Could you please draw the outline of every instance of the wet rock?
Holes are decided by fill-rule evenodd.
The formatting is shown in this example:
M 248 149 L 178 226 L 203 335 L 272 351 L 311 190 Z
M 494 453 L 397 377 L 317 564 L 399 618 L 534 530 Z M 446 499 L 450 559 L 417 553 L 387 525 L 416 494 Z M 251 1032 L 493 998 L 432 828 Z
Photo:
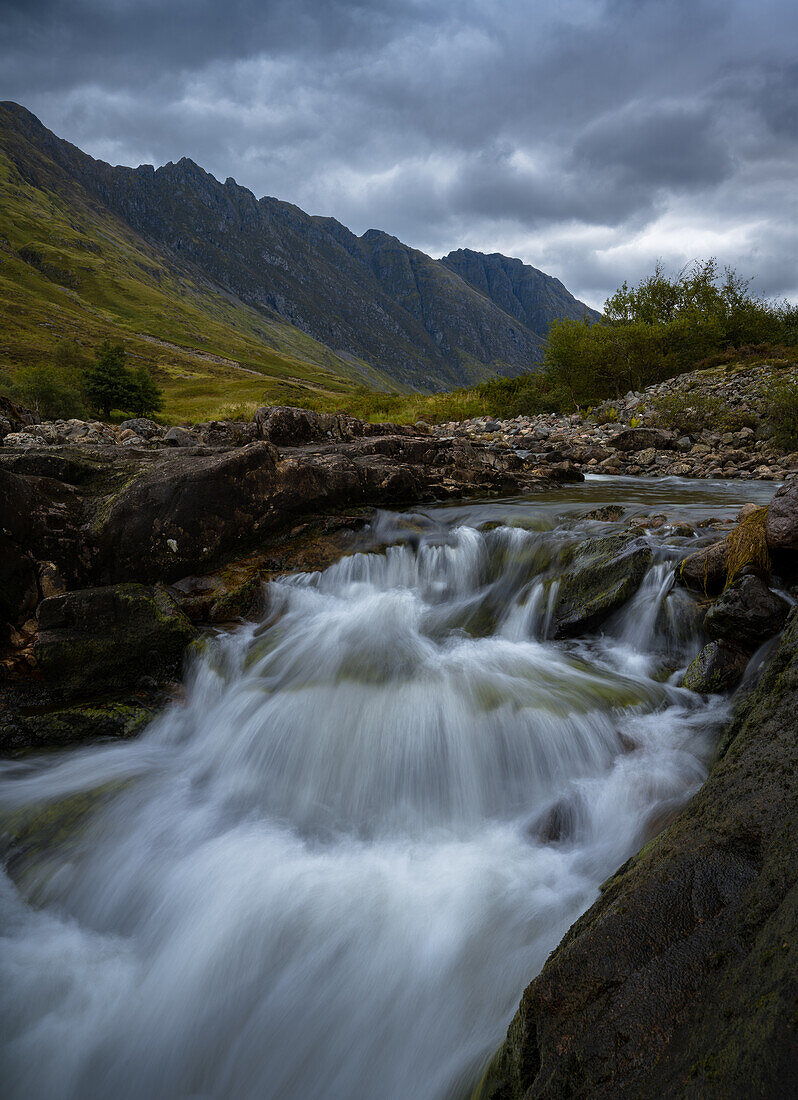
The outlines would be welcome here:
M 683 681 L 682 686 L 697 693 L 704 694 L 720 693 L 732 690 L 739 684 L 745 672 L 750 656 L 749 652 L 726 642 L 712 641 L 705 646 L 687 668 Z
M 757 575 L 743 575 L 727 588 L 711 606 L 704 619 L 704 630 L 709 637 L 754 647 L 781 630 L 789 612 L 789 605 L 772 591 Z
M 194 629 L 170 595 L 161 589 L 135 584 L 125 584 L 74 591 L 42 601 L 38 609 L 39 632 L 34 651 L 46 683 L 58 697 L 67 698 L 93 694 L 102 690 L 133 686 L 144 680 L 159 682 L 170 677 L 179 666 L 185 648 L 195 635 Z
M 724 539 L 697 551 L 686 558 L 676 569 L 676 576 L 687 588 L 706 594 L 717 593 L 722 589 L 726 581 L 726 571 L 728 547 Z
M 798 1094 L 798 1067 L 794 1015 L 798 986 L 794 955 L 798 883 L 795 823 L 798 818 L 798 745 L 794 733 L 798 696 L 798 615 L 793 614 L 780 646 L 754 690 L 742 700 L 724 736 L 708 780 L 677 819 L 602 885 L 600 897 L 569 931 L 524 994 L 505 1041 L 488 1068 L 475 1095 L 479 1100 L 551 1100 L 562 1097 L 614 1100 L 618 1097 L 747 1100 L 754 1096 L 775 1100 Z
M 107 738 L 124 739 L 136 736 L 157 715 L 156 707 L 133 699 L 125 701 L 97 702 L 53 708 L 17 716 L 13 724 L 0 732 L 0 751 L 28 749 L 59 748 L 74 744 Z
M 622 518 L 626 510 L 623 506 L 610 504 L 596 508 L 586 513 L 583 518 L 593 520 L 612 522 L 617 522 Z
M 652 561 L 652 552 L 645 539 L 617 535 L 587 540 L 579 547 L 578 556 L 573 566 L 560 580 L 554 614 L 555 637 L 562 638 L 594 630 L 611 614 L 622 606 L 639 588 Z
M 242 583 L 231 588 L 215 598 L 210 607 L 208 617 L 211 622 L 218 623 L 253 617 L 262 611 L 264 606 L 264 586 L 260 575 L 255 575 Z
M 768 508 L 766 523 L 766 536 L 769 548 L 775 553 L 798 552 L 798 476 L 787 481 L 776 493 Z

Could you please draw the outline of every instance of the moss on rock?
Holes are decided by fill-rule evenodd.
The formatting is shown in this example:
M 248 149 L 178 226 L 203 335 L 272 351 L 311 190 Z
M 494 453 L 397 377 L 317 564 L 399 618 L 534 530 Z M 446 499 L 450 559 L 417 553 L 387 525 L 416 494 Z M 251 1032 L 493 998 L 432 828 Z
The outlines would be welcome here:
M 560 578 L 554 615 L 556 636 L 562 638 L 595 629 L 612 613 L 620 608 L 639 588 L 652 561 L 652 551 L 644 539 L 624 534 L 586 540 L 580 547 L 573 567 Z

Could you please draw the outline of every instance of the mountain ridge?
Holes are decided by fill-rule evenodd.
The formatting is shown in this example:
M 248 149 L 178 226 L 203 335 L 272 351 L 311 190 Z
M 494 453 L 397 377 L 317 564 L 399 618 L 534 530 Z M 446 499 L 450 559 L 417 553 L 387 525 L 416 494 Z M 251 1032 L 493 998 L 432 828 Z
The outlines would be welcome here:
M 309 215 L 293 204 L 267 195 L 259 199 L 229 176 L 223 184 L 188 157 L 161 166 L 115 167 L 95 159 L 51 132 L 23 106 L 0 103 L 0 142 L 25 181 L 115 216 L 171 262 L 184 266 L 208 282 L 211 288 L 263 316 L 270 325 L 286 324 L 330 350 L 332 368 L 352 373 L 346 363 L 360 364 L 361 377 L 372 371 L 405 388 L 432 392 L 482 380 L 495 374 L 515 375 L 538 365 L 545 331 L 554 316 L 596 315 L 570 295 L 562 283 L 517 260 L 459 250 L 438 261 L 381 230 L 369 229 L 359 237 L 334 218 Z

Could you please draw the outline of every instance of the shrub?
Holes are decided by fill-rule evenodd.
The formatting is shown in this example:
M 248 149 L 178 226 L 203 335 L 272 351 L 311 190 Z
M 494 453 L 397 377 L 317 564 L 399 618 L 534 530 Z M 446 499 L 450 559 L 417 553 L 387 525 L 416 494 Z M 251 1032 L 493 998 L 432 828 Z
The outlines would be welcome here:
M 798 379 L 780 381 L 769 388 L 767 403 L 767 419 L 773 431 L 773 438 L 777 445 L 787 450 L 798 450 Z

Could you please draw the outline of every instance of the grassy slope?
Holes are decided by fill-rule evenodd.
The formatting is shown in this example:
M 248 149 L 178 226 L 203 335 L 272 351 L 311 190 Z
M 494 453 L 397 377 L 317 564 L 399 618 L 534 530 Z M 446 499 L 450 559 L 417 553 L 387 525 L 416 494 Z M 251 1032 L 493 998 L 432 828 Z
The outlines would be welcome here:
M 0 151 L 0 366 L 10 368 L 46 360 L 59 340 L 67 337 L 90 349 L 106 338 L 123 339 L 133 364 L 145 361 L 166 393 L 166 419 L 199 419 L 216 415 L 223 406 L 267 400 L 335 405 L 362 386 L 397 388 L 386 377 L 361 362 L 349 362 L 279 318 L 263 314 L 226 297 L 149 246 L 129 228 L 73 188 L 65 194 L 24 180 L 10 159 Z
M 344 409 L 373 422 L 388 420 L 399 423 L 413 423 L 421 418 L 433 424 L 484 416 L 504 418 L 519 415 L 533 415 L 540 411 L 531 397 L 526 405 L 522 389 L 520 396 L 507 395 L 512 382 L 523 385 L 524 376 L 519 379 L 498 379 L 469 388 L 462 388 L 447 393 L 430 395 L 360 392 L 322 404 L 324 408 Z M 727 363 L 703 368 L 699 363 L 695 369 L 701 371 L 701 388 L 711 394 L 715 383 L 767 364 L 771 369 L 766 372 L 767 382 L 763 382 L 754 413 L 765 413 L 768 402 L 767 385 L 798 376 L 798 348 L 774 347 L 768 351 L 762 348 L 754 356 L 730 351 Z

